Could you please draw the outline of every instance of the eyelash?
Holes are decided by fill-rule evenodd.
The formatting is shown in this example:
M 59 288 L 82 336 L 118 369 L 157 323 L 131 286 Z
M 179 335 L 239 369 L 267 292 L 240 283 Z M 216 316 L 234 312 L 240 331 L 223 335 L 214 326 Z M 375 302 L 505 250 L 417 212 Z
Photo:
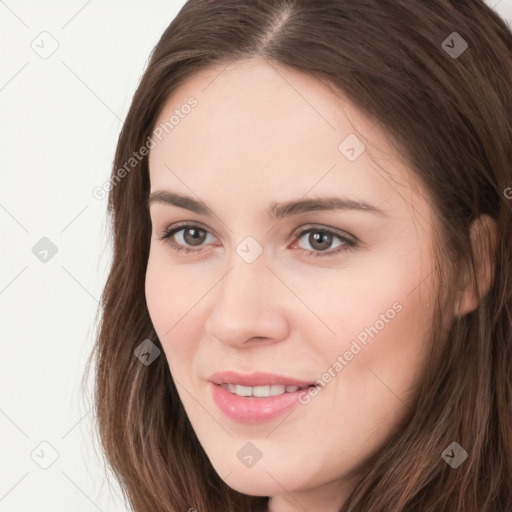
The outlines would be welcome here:
M 333 250 L 325 251 L 318 251 L 303 249 L 299 249 L 306 252 L 306 257 L 324 257 L 335 256 L 341 253 L 350 251 L 357 246 L 357 242 L 350 239 L 333 230 L 318 226 L 314 226 L 301 230 L 294 238 L 296 242 L 306 234 L 312 232 L 318 232 L 332 235 L 340 240 L 344 243 Z M 171 237 L 178 232 L 186 228 L 195 228 L 210 233 L 199 225 L 186 223 L 178 225 L 174 224 L 166 228 L 159 239 L 167 241 L 173 251 L 177 252 L 194 253 L 199 253 L 204 252 L 204 249 L 192 249 L 176 243 Z

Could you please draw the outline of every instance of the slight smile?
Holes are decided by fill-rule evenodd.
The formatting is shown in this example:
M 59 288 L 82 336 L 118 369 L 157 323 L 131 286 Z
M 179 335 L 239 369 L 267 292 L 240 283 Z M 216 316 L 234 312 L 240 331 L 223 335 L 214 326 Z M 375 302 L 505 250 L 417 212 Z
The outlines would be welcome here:
M 280 416 L 297 404 L 300 393 L 305 389 L 316 386 L 315 384 L 302 380 L 275 374 L 258 372 L 250 374 L 241 374 L 231 371 L 213 373 L 208 379 L 213 399 L 221 411 L 233 421 L 241 423 L 257 423 L 272 420 Z

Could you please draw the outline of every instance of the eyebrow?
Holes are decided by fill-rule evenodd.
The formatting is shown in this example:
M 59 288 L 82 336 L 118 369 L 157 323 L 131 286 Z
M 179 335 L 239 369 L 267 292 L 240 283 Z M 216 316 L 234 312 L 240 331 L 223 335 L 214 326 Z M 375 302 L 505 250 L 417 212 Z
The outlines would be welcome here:
M 292 200 L 281 203 L 272 202 L 266 212 L 268 218 L 272 220 L 280 219 L 302 213 L 314 211 L 345 210 L 355 210 L 387 216 L 389 215 L 379 208 L 364 201 L 338 197 L 318 197 L 308 199 Z M 168 191 L 162 190 L 151 193 L 147 201 L 148 208 L 153 204 L 158 203 L 172 205 L 189 210 L 200 215 L 211 217 L 215 216 L 214 211 L 203 202 L 188 196 L 181 195 Z

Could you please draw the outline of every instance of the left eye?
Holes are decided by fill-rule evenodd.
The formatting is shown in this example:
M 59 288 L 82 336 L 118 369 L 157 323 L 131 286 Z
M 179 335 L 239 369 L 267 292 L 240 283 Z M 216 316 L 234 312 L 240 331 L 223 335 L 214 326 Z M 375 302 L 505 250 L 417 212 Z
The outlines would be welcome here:
M 307 241 L 313 249 L 300 248 L 306 252 L 308 257 L 316 257 L 329 256 L 350 250 L 357 245 L 356 241 L 353 239 L 329 229 L 321 227 L 311 227 L 302 230 L 293 237 L 297 242 L 309 233 Z M 192 248 L 200 246 L 211 233 L 197 225 L 191 224 L 176 226 L 169 226 L 158 239 L 167 240 L 172 250 L 186 253 L 195 252 L 197 253 L 205 251 L 201 248 L 197 249 Z M 335 249 L 326 250 L 327 246 L 331 246 L 334 238 L 337 238 L 340 242 Z M 175 235 L 181 239 L 179 243 L 175 240 Z
M 306 235 L 310 234 L 306 239 L 308 244 L 314 249 L 312 250 L 302 248 L 309 253 L 308 256 L 318 257 L 327 256 L 340 253 L 349 250 L 355 246 L 355 241 L 333 231 L 325 228 L 311 228 L 300 231 L 295 238 L 298 240 L 302 239 Z M 329 250 L 326 250 L 332 246 L 333 240 L 336 239 L 341 240 L 339 244 Z

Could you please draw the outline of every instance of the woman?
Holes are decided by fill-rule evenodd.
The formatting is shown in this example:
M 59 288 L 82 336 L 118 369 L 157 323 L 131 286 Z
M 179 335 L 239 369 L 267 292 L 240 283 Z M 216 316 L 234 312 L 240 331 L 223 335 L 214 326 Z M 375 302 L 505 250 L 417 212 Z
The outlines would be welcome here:
M 119 140 L 112 172 L 109 209 L 113 222 L 114 258 L 102 299 L 102 322 L 96 345 L 96 412 L 102 448 L 135 511 L 364 511 L 495 512 L 512 510 L 512 348 L 511 337 L 512 35 L 504 22 L 481 1 L 415 0 L 189 0 L 159 40 L 136 92 Z

